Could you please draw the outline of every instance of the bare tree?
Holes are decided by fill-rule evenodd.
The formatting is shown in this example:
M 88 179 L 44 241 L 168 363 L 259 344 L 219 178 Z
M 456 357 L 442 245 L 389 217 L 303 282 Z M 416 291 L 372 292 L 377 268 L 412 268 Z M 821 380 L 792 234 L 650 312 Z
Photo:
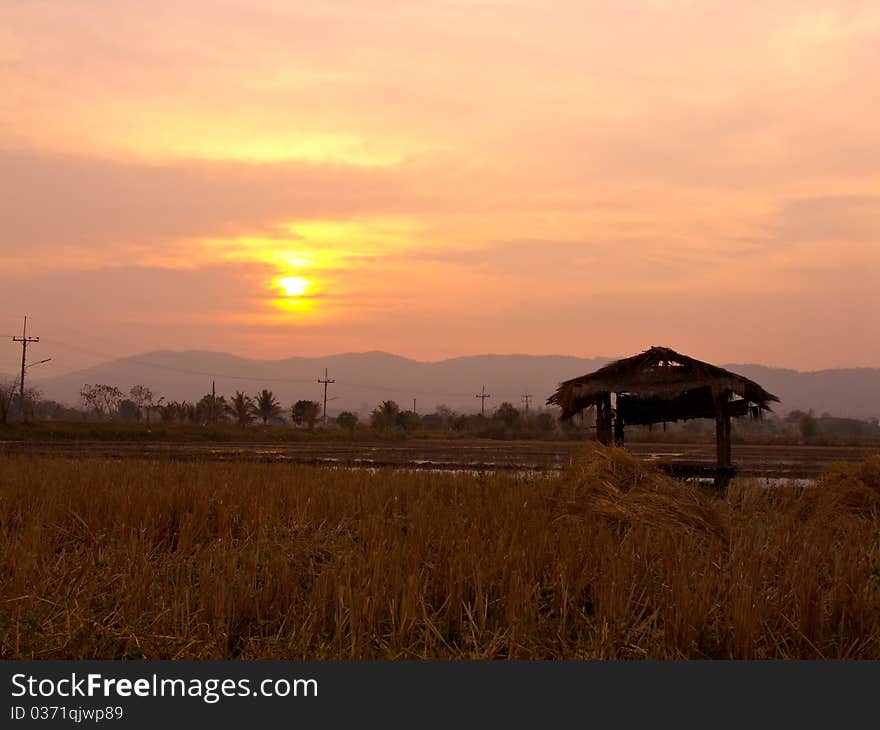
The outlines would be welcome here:
M 42 396 L 42 391 L 35 387 L 26 387 L 24 391 L 24 401 L 21 405 L 23 411 L 21 415 L 25 423 L 33 422 L 35 418 L 37 407 L 41 400 Z
M 116 411 L 120 402 L 123 398 L 123 393 L 118 387 L 101 384 L 91 385 L 85 384 L 80 392 L 80 397 L 85 407 L 89 410 L 93 410 L 98 417 L 112 417 Z
M 131 399 L 142 413 L 146 416 L 146 420 L 148 427 L 150 424 L 150 413 L 153 408 L 153 393 L 149 387 L 142 385 L 135 385 L 130 390 L 129 394 Z
M 10 413 L 12 409 L 15 396 L 18 390 L 18 380 L 16 379 L 7 377 L 0 380 L 0 423 L 6 424 Z
M 172 401 L 163 404 L 164 398 L 160 398 L 154 406 L 159 414 L 160 418 L 163 423 L 172 423 L 176 422 L 183 423 L 187 420 L 188 408 L 192 405 L 184 401 L 182 402 Z
M 93 411 L 97 414 L 99 409 L 98 400 L 97 387 L 86 383 L 80 390 L 80 398 L 84 408 L 87 411 Z

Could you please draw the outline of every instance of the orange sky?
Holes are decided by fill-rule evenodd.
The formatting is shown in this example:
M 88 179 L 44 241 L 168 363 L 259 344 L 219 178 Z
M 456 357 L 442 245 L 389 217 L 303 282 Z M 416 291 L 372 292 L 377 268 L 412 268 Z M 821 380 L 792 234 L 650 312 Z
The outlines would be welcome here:
M 395 2 L 384 0 L 153 2 L 78 0 L 0 1 L 0 336 L 16 333 L 28 312 L 50 375 L 116 356 L 156 349 L 209 349 L 267 358 L 380 349 L 423 360 L 493 351 L 625 356 L 659 343 L 717 362 L 759 362 L 802 369 L 880 365 L 880 100 L 877 92 L 880 4 L 873 2 L 643 0 L 595 2 L 556 0 Z M 10 343 L 0 349 L 0 372 L 13 372 L 20 352 Z

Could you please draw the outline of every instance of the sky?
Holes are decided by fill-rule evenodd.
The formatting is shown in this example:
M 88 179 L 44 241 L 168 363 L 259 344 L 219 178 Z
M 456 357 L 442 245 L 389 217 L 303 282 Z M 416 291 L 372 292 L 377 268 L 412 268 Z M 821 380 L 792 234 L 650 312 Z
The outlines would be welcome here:
M 44 376 L 151 350 L 213 349 L 261 359 L 381 350 L 425 361 L 485 352 L 623 357 L 660 344 L 718 363 L 754 362 L 803 370 L 880 365 L 880 4 L 875 1 L 495 0 L 230 0 L 192 1 L 0 0 L 0 336 L 19 334 L 26 314 Z M 0 372 L 14 372 L 21 350 L 10 340 L 0 346 Z

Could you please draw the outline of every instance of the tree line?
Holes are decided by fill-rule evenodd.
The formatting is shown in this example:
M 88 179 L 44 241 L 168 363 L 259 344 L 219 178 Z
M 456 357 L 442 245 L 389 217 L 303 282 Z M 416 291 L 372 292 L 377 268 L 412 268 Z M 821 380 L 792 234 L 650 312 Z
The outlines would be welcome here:
M 285 408 L 271 390 L 263 389 L 252 395 L 238 390 L 230 397 L 209 392 L 196 401 L 170 400 L 156 396 L 148 386 L 138 384 L 125 391 L 117 386 L 100 384 L 86 384 L 81 388 L 79 409 L 41 399 L 38 389 L 26 390 L 26 415 L 32 420 L 84 420 L 141 423 L 208 425 L 233 424 L 243 428 L 259 423 L 265 426 L 287 424 L 313 430 L 322 418 L 322 406 L 316 400 L 300 399 Z M 541 410 L 522 411 L 509 402 L 504 402 L 488 415 L 458 412 L 445 405 L 438 406 L 427 414 L 401 408 L 394 400 L 382 400 L 363 421 L 360 414 L 347 409 L 326 420 L 329 426 L 349 431 L 368 430 L 382 434 L 409 433 L 417 431 L 456 432 L 495 438 L 544 437 L 560 433 L 555 413 Z M 7 389 L 0 382 L 0 422 L 5 423 L 18 396 L 11 383 Z
M 237 390 L 232 397 L 207 393 L 196 401 L 169 401 L 162 397 L 157 398 L 149 387 L 138 384 L 126 391 L 108 384 L 85 384 L 80 391 L 79 408 L 44 399 L 37 387 L 25 389 L 25 420 L 48 421 L 70 421 L 85 420 L 151 424 L 234 425 L 243 428 L 259 423 L 265 426 L 288 424 L 313 431 L 321 419 L 323 409 L 318 401 L 301 398 L 285 408 L 271 390 L 263 389 L 252 395 Z M 362 420 L 360 414 L 346 409 L 327 421 L 327 426 L 350 432 L 365 431 L 386 435 L 420 432 L 448 432 L 488 438 L 584 438 L 594 430 L 593 414 L 589 412 L 568 422 L 559 422 L 554 412 L 538 409 L 524 410 L 504 401 L 491 414 L 463 413 L 441 404 L 427 414 L 401 408 L 394 400 L 383 400 Z M 735 440 L 756 443 L 854 444 L 880 441 L 880 419 L 858 420 L 795 410 L 784 416 L 772 414 L 758 420 L 736 419 L 733 425 Z M 651 427 L 629 426 L 634 439 L 648 441 L 705 440 L 711 438 L 714 424 L 711 420 L 697 420 Z M 0 424 L 7 423 L 12 415 L 20 412 L 18 380 L 0 378 Z
M 148 386 L 136 385 L 126 393 L 116 386 L 86 384 L 79 394 L 85 412 L 95 419 L 131 422 L 150 422 L 210 425 L 229 423 L 245 428 L 255 423 L 266 425 L 287 423 L 312 430 L 322 417 L 322 406 L 316 401 L 301 398 L 285 409 L 271 390 L 263 389 L 252 396 L 238 390 L 231 398 L 213 393 L 206 394 L 197 401 L 167 401 L 163 398 L 156 398 Z M 366 421 L 362 422 L 359 414 L 349 410 L 344 410 L 328 420 L 328 424 L 351 432 L 362 428 L 385 434 L 394 432 L 433 431 L 465 432 L 493 437 L 526 437 L 532 435 L 549 435 L 557 432 L 557 420 L 553 413 L 542 411 L 525 414 L 508 402 L 504 402 L 489 416 L 461 413 L 442 404 L 426 415 L 403 409 L 394 400 L 384 400 L 373 409 Z
M 141 385 L 133 386 L 126 394 L 119 387 L 102 384 L 86 384 L 80 391 L 81 402 L 86 412 L 99 420 L 114 420 L 128 422 L 144 421 L 149 424 L 153 418 L 164 424 L 181 423 L 208 425 L 223 423 L 233 423 L 244 428 L 255 422 L 260 422 L 264 425 L 285 423 L 289 421 L 295 425 L 313 429 L 321 413 L 321 404 L 310 400 L 298 400 L 288 410 L 283 407 L 272 391 L 264 389 L 252 396 L 242 391 L 236 391 L 231 398 L 213 393 L 206 394 L 197 401 L 166 401 L 164 397 L 156 398 L 149 387 Z

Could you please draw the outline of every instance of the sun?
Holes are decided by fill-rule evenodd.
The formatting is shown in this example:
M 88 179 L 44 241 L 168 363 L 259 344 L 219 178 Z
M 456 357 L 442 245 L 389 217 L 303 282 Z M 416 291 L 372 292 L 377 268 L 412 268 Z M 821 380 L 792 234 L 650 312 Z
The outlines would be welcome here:
M 297 297 L 305 295 L 311 287 L 311 283 L 306 278 L 295 276 L 289 276 L 287 277 L 282 277 L 276 280 L 277 286 L 283 291 L 285 296 L 290 297 Z

